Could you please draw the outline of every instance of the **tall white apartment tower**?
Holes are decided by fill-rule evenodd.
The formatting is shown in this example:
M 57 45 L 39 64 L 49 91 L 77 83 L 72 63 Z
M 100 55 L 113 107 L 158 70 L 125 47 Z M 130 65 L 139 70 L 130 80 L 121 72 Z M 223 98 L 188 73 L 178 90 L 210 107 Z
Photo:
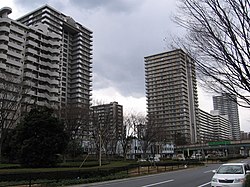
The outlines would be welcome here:
M 45 5 L 33 11 L 16 20 L 20 23 L 29 27 L 32 26 L 42 25 L 47 26 L 49 32 L 56 34 L 60 39 L 58 70 L 57 73 L 59 73 L 58 81 L 59 91 L 59 102 L 61 107 L 63 107 L 71 104 L 77 107 L 81 107 L 84 106 L 89 107 L 90 103 L 90 99 L 92 86 L 92 32 L 69 16 L 65 15 L 62 13 L 47 5 Z M 35 42 L 37 43 L 37 47 L 41 50 L 49 46 L 41 45 L 42 40 L 38 38 Z
M 58 109 L 60 102 L 60 60 L 61 36 L 55 33 L 49 32 L 48 27 L 45 25 L 27 26 L 15 20 L 10 19 L 8 15 L 12 12 L 11 8 L 5 7 L 0 10 L 0 74 L 1 82 L 0 89 L 5 91 L 3 92 L 9 91 L 8 98 L 4 96 L 1 90 L 1 100 L 9 100 L 15 103 L 18 99 L 12 101 L 14 92 L 19 92 L 20 90 L 14 88 L 21 86 L 18 84 L 26 85 L 27 91 L 23 92 L 23 96 L 25 93 L 25 102 L 31 104 L 36 104 L 42 106 L 49 106 Z M 3 85 L 7 83 L 7 88 Z M 11 109 L 7 107 L 7 110 L 13 110 Z
M 181 139 L 183 143 L 194 143 L 199 142 L 198 103 L 197 85 L 196 81 L 195 66 L 194 60 L 187 55 L 183 50 L 179 49 L 170 51 L 145 57 L 145 68 L 146 90 L 147 106 L 148 120 L 150 121 L 150 125 L 154 125 L 161 128 L 160 132 L 165 131 L 165 138 L 169 141 L 176 143 Z
M 236 102 L 235 101 L 237 100 L 236 96 L 228 93 L 223 93 L 222 95 L 218 96 L 213 96 L 213 104 L 214 110 L 218 110 L 220 115 L 227 115 L 230 123 L 231 124 L 232 134 L 234 140 L 240 140 L 240 127 L 238 110 L 238 106 Z

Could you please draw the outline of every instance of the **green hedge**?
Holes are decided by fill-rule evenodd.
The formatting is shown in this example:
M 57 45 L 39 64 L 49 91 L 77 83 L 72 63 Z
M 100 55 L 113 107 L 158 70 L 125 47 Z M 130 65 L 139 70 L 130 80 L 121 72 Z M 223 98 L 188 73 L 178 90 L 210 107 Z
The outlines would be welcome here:
M 149 166 L 153 164 L 151 163 L 135 163 L 137 164 L 132 164 L 125 166 L 112 167 L 104 166 L 100 168 L 99 167 L 87 168 L 65 168 L 43 169 L 34 169 L 36 170 L 29 169 L 25 169 L 19 170 L 21 169 L 6 170 L 2 170 L 0 173 L 0 182 L 9 181 L 28 181 L 33 180 L 31 181 L 40 180 L 55 180 L 59 181 L 63 179 L 84 179 L 97 177 L 105 177 L 116 174 L 123 171 L 127 171 L 130 169 L 136 168 L 139 166 Z M 182 162 L 158 162 L 154 164 L 157 166 L 169 166 L 190 164 L 194 165 L 195 164 L 199 165 L 203 163 L 195 162 L 190 162 L 184 161 Z
M 34 171 L 18 171 L 18 170 L 11 172 L 11 171 L 4 173 L 0 173 L 0 182 L 7 181 L 21 181 L 40 180 L 44 180 L 42 179 L 51 180 L 74 179 L 84 178 L 82 179 L 90 178 L 98 176 L 101 177 L 105 177 L 109 175 L 115 174 L 122 171 L 125 171 L 131 168 L 138 167 L 138 165 L 129 165 L 131 166 L 121 167 L 114 167 L 110 168 L 106 167 L 100 168 L 92 168 L 76 169 L 78 168 L 70 169 L 66 169 L 64 168 L 52 171 L 43 171 L 39 172 L 38 170 Z
M 110 176 L 114 176 L 119 173 L 126 173 L 130 169 L 136 168 L 140 166 L 149 166 L 153 164 L 148 162 L 142 163 L 135 163 L 124 166 L 117 166 L 117 167 L 105 165 L 101 167 L 83 168 L 67 168 L 35 169 L 16 169 L 4 170 L 0 170 L 0 182 L 7 182 L 28 181 L 51 180 L 58 182 L 64 180 L 80 180 L 82 179 L 87 180 L 93 178 L 105 178 Z M 170 162 L 156 162 L 155 165 L 158 166 L 167 166 L 190 165 L 199 165 L 204 164 L 199 162 L 181 161 L 176 162 L 172 161 Z

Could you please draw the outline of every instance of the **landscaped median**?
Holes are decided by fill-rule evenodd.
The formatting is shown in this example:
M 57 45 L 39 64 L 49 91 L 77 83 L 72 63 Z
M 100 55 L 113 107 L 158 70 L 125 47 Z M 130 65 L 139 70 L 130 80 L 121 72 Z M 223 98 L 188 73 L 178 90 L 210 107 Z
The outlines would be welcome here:
M 0 186 L 5 186 L 26 185 L 31 186 L 35 184 L 38 186 L 56 186 L 78 184 L 110 180 L 148 174 L 160 172 L 170 171 L 179 169 L 183 169 L 187 167 L 191 167 L 203 164 L 196 162 L 189 162 L 164 162 L 152 163 L 146 162 L 142 163 L 130 162 L 112 162 L 103 166 L 99 167 L 76 168 L 76 167 L 70 168 L 72 167 L 62 168 L 61 167 L 55 168 L 40 168 L 32 169 L 28 168 L 12 169 L 0 169 Z

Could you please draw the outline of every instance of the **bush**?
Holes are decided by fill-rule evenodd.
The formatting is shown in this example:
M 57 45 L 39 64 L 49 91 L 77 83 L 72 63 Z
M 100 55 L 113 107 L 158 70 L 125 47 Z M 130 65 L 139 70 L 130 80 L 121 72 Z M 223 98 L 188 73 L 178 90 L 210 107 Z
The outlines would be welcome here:
M 100 177 L 104 177 L 121 172 L 121 171 L 125 171 L 129 168 L 137 167 L 139 165 L 130 165 L 132 166 L 118 167 L 113 167 L 91 168 L 85 168 L 81 169 L 75 168 L 70 169 L 68 168 L 59 168 L 48 170 L 44 169 L 26 170 L 21 169 L 13 170 L 9 170 L 9 172 L 6 172 L 0 173 L 0 182 L 7 181 L 28 181 L 33 180 L 31 181 L 38 180 L 52 180 L 73 179 L 81 179 Z
M 57 118 L 53 116 L 53 110 L 46 108 L 39 109 L 41 110 L 35 108 L 30 111 L 21 122 L 17 125 L 16 130 L 16 143 L 18 147 L 19 160 L 22 165 L 26 167 L 48 167 L 55 166 L 57 162 L 58 156 L 59 154 L 63 153 L 68 142 L 68 136 L 64 130 L 64 126 L 62 122 Z
M 246 180 L 246 182 L 245 187 L 250 187 L 250 175 L 247 175 Z

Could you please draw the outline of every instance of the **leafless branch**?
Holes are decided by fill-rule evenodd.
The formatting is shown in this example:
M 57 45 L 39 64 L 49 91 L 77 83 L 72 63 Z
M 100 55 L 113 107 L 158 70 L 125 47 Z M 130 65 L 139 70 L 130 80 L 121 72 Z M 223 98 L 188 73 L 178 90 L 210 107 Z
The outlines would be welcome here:
M 217 93 L 221 93 L 226 92 L 235 95 L 246 104 L 238 103 L 238 104 L 244 107 L 250 107 L 249 93 L 250 89 L 250 23 L 249 0 L 182 0 L 179 7 L 180 13 L 176 15 L 175 22 L 185 28 L 188 32 L 187 36 L 173 45 L 176 47 L 180 47 L 184 49 L 195 59 L 197 63 L 198 77 L 204 87 Z

